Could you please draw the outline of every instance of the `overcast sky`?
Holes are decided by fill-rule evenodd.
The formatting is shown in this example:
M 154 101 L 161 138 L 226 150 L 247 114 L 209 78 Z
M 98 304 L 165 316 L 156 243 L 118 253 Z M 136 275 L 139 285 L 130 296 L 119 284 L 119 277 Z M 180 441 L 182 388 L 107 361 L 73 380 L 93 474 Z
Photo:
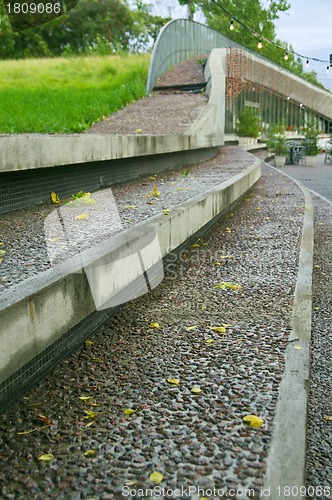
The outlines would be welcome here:
M 277 32 L 277 36 L 280 40 L 285 41 L 293 46 L 294 51 L 302 55 L 328 61 L 332 50 L 332 0 L 289 0 L 291 7 L 288 12 L 280 15 L 280 19 L 276 21 Z M 181 7 L 177 0 L 157 0 L 153 2 L 146 1 L 146 3 L 152 3 L 154 11 L 157 15 L 168 16 L 174 18 L 186 17 L 186 7 Z M 327 64 L 310 62 L 308 71 L 313 70 L 317 71 L 319 80 L 324 84 L 324 86 L 332 91 L 332 67 L 328 75 L 326 71 Z M 194 19 L 200 22 L 204 22 L 203 18 L 196 14 Z M 263 4 L 268 4 L 267 0 L 263 0 Z

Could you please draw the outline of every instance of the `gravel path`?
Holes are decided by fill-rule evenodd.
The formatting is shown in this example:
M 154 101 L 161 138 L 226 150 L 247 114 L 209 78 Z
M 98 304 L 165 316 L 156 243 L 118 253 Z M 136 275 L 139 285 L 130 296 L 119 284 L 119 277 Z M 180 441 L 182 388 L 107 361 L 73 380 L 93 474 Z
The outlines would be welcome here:
M 226 147 L 216 157 L 209 161 L 200 163 L 192 166 L 183 173 L 180 171 L 168 172 L 113 187 L 112 190 L 123 228 L 131 226 L 154 215 L 162 213 L 163 209 L 174 207 L 228 179 L 250 166 L 256 159 L 236 147 Z M 47 241 L 52 235 L 45 236 L 44 224 L 47 217 L 50 213 L 55 211 L 58 205 L 48 204 L 1 215 L 1 223 L 0 240 L 3 244 L 0 249 L 6 253 L 0 256 L 0 292 L 7 290 L 24 280 L 51 267 L 47 250 Z M 97 228 L 90 232 L 83 233 L 88 220 L 78 220 L 76 223 L 83 235 L 84 248 L 88 248 L 105 237 L 105 225 L 101 224 L 101 234 L 96 234 Z M 74 209 L 74 216 L 91 211 L 93 208 L 84 206 L 78 209 Z M 70 248 L 71 254 L 79 249 L 75 242 Z M 161 196 L 151 196 L 155 185 Z M 56 240 L 55 244 L 58 248 L 66 242 Z
M 316 487 L 329 486 L 331 495 L 322 495 L 321 498 L 332 498 L 332 464 L 331 460 L 332 448 L 332 385 L 331 370 L 332 348 L 332 333 L 331 329 L 332 317 L 331 283 L 332 271 L 331 245 L 332 239 L 332 205 L 314 195 L 315 231 L 313 290 L 313 323 L 311 353 L 311 379 L 309 396 L 308 425 L 308 436 L 307 481 L 308 485 Z M 329 421 L 326 417 L 330 417 Z
M 70 499 L 90 498 L 119 499 L 130 490 L 137 493 L 130 497 L 141 498 L 143 489 L 154 487 L 149 475 L 156 470 L 164 475 L 160 486 L 169 490 L 163 498 L 176 499 L 175 488 L 185 488 L 182 498 L 259 498 L 271 436 L 276 397 L 284 366 L 284 351 L 290 329 L 289 320 L 291 314 L 304 207 L 303 195 L 298 187 L 269 167 L 264 167 L 263 177 L 231 213 L 187 251 L 183 252 L 168 265 L 163 283 L 150 294 L 125 305 L 116 316 L 100 327 L 82 349 L 63 362 L 11 412 L 1 418 L 2 450 L 2 466 L 0 472 L 1 498 Z M 242 418 L 253 413 L 265 420 L 262 428 L 252 428 L 245 425 Z M 241 289 L 224 289 L 214 287 L 222 282 L 240 283 Z M 51 454 L 55 457 L 47 463 L 38 460 L 42 454 Z M 210 329 L 227 323 L 226 332 Z M 179 379 L 179 386 L 167 382 L 167 378 Z M 196 395 L 190 390 L 198 386 L 202 391 Z M 188 494 L 189 486 L 202 488 Z M 125 409 L 138 410 L 126 417 Z M 237 495 L 231 495 L 230 488 L 238 489 Z

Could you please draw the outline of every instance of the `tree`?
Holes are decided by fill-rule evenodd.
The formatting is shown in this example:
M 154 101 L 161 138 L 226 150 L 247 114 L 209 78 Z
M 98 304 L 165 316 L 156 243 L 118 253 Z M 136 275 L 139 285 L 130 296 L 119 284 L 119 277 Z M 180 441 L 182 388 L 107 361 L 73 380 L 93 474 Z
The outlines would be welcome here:
M 196 11 L 196 4 L 199 3 L 194 1 L 194 0 L 178 0 L 180 5 L 185 6 L 183 5 L 187 5 L 188 20 L 193 20 L 194 14 Z

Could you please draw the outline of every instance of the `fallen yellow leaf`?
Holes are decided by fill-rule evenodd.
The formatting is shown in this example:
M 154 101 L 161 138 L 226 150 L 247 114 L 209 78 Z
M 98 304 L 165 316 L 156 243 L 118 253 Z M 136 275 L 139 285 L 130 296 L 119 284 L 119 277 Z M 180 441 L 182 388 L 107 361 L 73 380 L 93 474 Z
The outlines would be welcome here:
M 88 216 L 88 214 L 86 213 L 85 213 L 75 216 L 75 219 L 78 220 L 85 220 Z
M 168 381 L 166 382 L 169 382 L 171 384 L 178 385 L 180 384 L 180 380 L 174 378 L 170 378 L 166 380 Z
M 222 282 L 214 286 L 214 288 L 221 289 L 230 289 L 235 290 L 242 289 L 242 286 L 238 284 L 230 282 Z
M 151 327 L 149 328 L 153 328 L 157 329 L 161 327 L 160 326 L 159 323 L 155 322 L 151 322 L 149 326 Z
M 95 343 L 93 341 L 87 340 L 86 339 L 85 343 L 87 346 L 91 346 Z
M 264 423 L 263 419 L 260 418 L 255 415 L 248 415 L 244 417 L 243 416 L 243 421 L 250 426 L 254 428 L 260 428 Z
M 55 192 L 51 192 L 51 197 L 52 203 L 57 204 L 61 203 L 60 202 L 60 200 L 58 196 Z
M 294 345 L 294 349 L 299 350 L 301 350 L 301 346 L 299 345 Z
M 94 419 L 97 415 L 97 413 L 93 411 L 87 410 L 85 410 L 86 416 L 83 418 L 89 419 L 87 418 Z
M 170 212 L 170 210 L 168 209 L 164 209 L 163 211 L 164 215 L 168 215 Z
M 19 435 L 26 435 L 42 429 L 47 428 L 51 425 L 49 424 L 47 424 L 47 425 L 31 429 L 31 430 L 20 432 L 16 433 Z
M 218 327 L 207 326 L 210 330 L 215 331 L 219 333 L 226 333 L 226 328 L 224 326 Z
M 137 128 L 135 132 L 138 133 L 142 133 L 142 129 L 138 128 L 138 130 Z
M 49 241 L 52 243 L 54 243 L 62 239 L 59 237 L 55 237 L 57 238 L 48 238 L 48 242 Z
M 0 255 L 5 255 L 6 253 L 6 251 L 4 250 L 0 250 Z
M 153 201 L 148 201 L 147 203 L 150 205 L 153 205 L 157 202 Z
M 149 477 L 150 481 L 154 483 L 155 484 L 160 484 L 162 482 L 163 478 L 163 474 L 159 472 L 155 471 L 151 473 Z
M 78 398 L 82 401 L 87 401 L 93 399 L 93 396 L 81 396 Z
M 154 188 L 151 194 L 152 194 L 152 196 L 158 197 L 160 196 L 160 192 L 158 190 L 156 185 L 154 185 Z
M 212 339 L 207 339 L 206 342 L 207 344 L 211 344 L 215 341 Z
M 220 257 L 218 258 L 222 259 L 233 258 L 233 256 L 231 255 L 220 255 Z
M 226 230 L 226 232 L 229 232 L 230 234 L 231 230 L 231 229 L 227 227 Z
M 0 241 L 0 246 L 3 246 L 4 244 L 4 242 Z
M 128 209 L 135 209 L 138 207 L 135 205 L 127 205 L 123 208 Z
M 52 454 L 45 454 L 41 455 L 38 459 L 38 460 L 43 461 L 51 461 L 54 457 L 54 455 Z
M 216 266 L 221 266 L 221 263 L 217 261 L 215 263 Z
M 200 388 L 198 387 L 192 387 L 191 390 L 192 393 L 197 394 L 201 393 L 202 392 Z
M 135 409 L 128 409 L 130 408 L 126 409 L 125 408 L 124 413 L 128 416 L 129 416 L 133 414 L 138 411 L 137 409 L 133 410 Z
M 332 416 L 323 416 L 323 419 L 326 421 L 332 421 Z
M 86 457 L 91 457 L 95 456 L 97 452 L 95 451 L 97 450 L 93 450 L 92 449 L 85 451 L 84 454 Z
M 191 331 L 197 328 L 197 325 L 192 325 L 194 326 L 189 326 L 185 328 L 187 332 L 188 331 Z

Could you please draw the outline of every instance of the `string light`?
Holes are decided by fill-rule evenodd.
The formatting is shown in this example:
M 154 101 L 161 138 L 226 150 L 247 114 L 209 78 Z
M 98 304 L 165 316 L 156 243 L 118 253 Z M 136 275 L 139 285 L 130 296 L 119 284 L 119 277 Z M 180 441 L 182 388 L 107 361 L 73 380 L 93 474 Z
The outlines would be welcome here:
M 329 73 L 330 67 L 331 66 L 327 66 L 326 73 Z
M 263 40 L 268 43 L 272 44 L 278 48 L 285 50 L 286 48 L 274 42 L 259 34 L 225 9 L 219 2 L 215 0 L 210 0 L 218 7 L 227 15 L 231 18 L 230 26 L 230 30 L 234 30 L 234 20 L 244 28 L 251 32 L 255 36 L 260 36 L 260 38 L 257 47 L 258 49 L 262 49 L 263 45 Z M 293 50 L 289 51 L 295 56 L 306 60 L 306 66 L 308 69 L 309 61 L 313 61 L 321 63 L 328 63 L 327 72 L 329 71 L 330 66 L 332 69 L 332 53 L 330 57 L 330 61 L 328 61 L 312 57 L 308 57 L 301 54 Z M 283 59 L 288 60 L 289 56 L 288 50 L 286 52 Z
M 309 66 L 309 61 L 307 58 L 306 64 L 306 68 L 310 67 Z

